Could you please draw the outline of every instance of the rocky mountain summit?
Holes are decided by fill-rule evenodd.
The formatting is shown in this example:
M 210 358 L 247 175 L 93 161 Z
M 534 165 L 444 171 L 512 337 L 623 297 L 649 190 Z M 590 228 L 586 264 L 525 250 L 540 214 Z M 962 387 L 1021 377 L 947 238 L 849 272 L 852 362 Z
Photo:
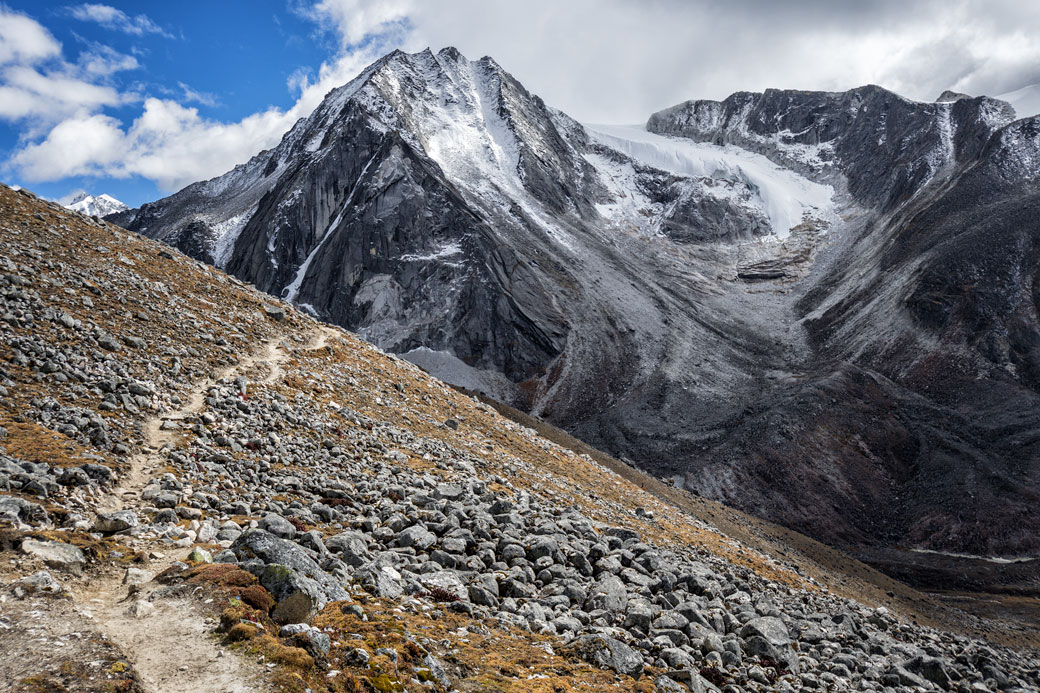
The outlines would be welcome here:
M 415 366 L 158 243 L 0 186 L 0 530 L 3 642 L 0 675 L 17 690 L 257 691 L 516 690 L 764 691 L 807 690 L 1032 691 L 1040 687 L 1036 629 L 946 608 L 846 558 L 828 564 L 825 548 L 747 519 L 739 540 L 695 515 L 704 502 L 676 491 L 659 492 L 650 478 L 620 475 L 439 382 Z
M 645 127 L 586 126 L 545 105 L 490 58 L 473 61 L 446 49 L 386 56 L 330 95 L 312 115 L 298 122 L 278 145 L 224 175 L 109 220 L 178 248 L 327 321 L 346 327 L 441 378 L 530 412 L 670 482 L 812 535 L 921 585 L 1037 592 L 1039 553 L 1040 519 L 1031 510 L 1040 481 L 1036 272 L 1038 119 L 1018 119 L 1005 101 L 950 93 L 931 103 L 913 102 L 874 85 L 839 93 L 776 90 L 680 104 L 651 116 Z

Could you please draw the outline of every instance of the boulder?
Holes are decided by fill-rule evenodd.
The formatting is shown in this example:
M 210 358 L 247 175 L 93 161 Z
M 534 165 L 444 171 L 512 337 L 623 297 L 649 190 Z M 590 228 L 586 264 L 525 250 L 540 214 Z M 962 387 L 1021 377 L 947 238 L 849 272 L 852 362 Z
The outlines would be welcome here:
M 628 594 L 624 582 L 615 575 L 608 575 L 595 583 L 590 590 L 585 606 L 586 611 L 592 611 L 601 609 L 613 613 L 618 613 L 624 611 L 628 603 Z
M 611 669 L 618 673 L 638 678 L 642 673 L 644 664 L 642 656 L 635 650 L 618 640 L 602 634 L 591 634 L 580 637 L 569 645 L 570 650 L 582 659 L 595 666 Z
M 362 532 L 348 530 L 335 535 L 324 541 L 325 547 L 347 565 L 354 567 L 360 567 L 369 561 L 368 540 Z
M 80 549 L 69 544 L 53 541 L 26 539 L 21 544 L 22 551 L 41 560 L 50 567 L 69 571 L 76 575 L 81 575 L 87 562 L 84 552 Z
M 230 549 L 240 561 L 258 559 L 266 565 L 260 576 L 261 583 L 274 597 L 280 603 L 299 594 L 305 595 L 314 611 L 321 610 L 329 602 L 347 599 L 348 595 L 341 584 L 319 566 L 303 548 L 292 542 L 278 537 L 262 529 L 253 529 L 245 532 L 234 541 Z M 289 606 L 293 607 L 291 614 L 298 614 L 302 611 L 311 611 L 310 607 L 304 610 L 300 608 L 302 598 L 296 596 L 295 601 L 283 608 L 282 615 L 289 616 Z
M 260 529 L 264 530 L 278 537 L 285 539 L 294 539 L 298 530 L 287 520 L 279 515 L 271 513 L 267 515 L 260 521 L 259 525 Z
M 401 547 L 413 547 L 419 550 L 424 550 L 433 545 L 436 541 L 436 536 L 421 525 L 414 525 L 402 531 L 399 535 L 397 541 L 397 545 Z
M 419 576 L 419 580 L 423 587 L 430 591 L 439 589 L 455 596 L 460 600 L 466 600 L 470 597 L 466 586 L 455 572 L 447 570 L 430 573 L 424 573 Z
M 386 598 L 395 598 L 403 594 L 402 575 L 394 568 L 388 565 L 370 564 L 357 570 L 354 575 L 354 579 L 367 591 L 376 596 Z

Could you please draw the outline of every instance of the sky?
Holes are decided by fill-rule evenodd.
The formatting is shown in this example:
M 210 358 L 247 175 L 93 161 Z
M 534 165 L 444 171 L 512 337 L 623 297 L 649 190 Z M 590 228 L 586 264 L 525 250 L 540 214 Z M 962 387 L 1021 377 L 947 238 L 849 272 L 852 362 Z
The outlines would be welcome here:
M 350 80 L 366 65 L 393 48 L 415 51 L 452 45 L 472 60 L 489 54 L 534 93 L 585 123 L 642 123 L 654 111 L 694 98 L 720 99 L 737 90 L 760 91 L 770 87 L 838 91 L 873 82 L 915 100 L 931 101 L 947 88 L 971 94 L 1000 95 L 1040 83 L 1040 3 L 1008 0 L 531 0 L 516 2 L 477 0 L 285 0 L 69 3 L 40 0 L 0 0 L 0 181 L 29 188 L 46 197 L 66 201 L 79 192 L 108 193 L 133 206 L 165 196 L 195 181 L 217 176 L 276 143 L 298 118 L 308 116 L 329 90 Z

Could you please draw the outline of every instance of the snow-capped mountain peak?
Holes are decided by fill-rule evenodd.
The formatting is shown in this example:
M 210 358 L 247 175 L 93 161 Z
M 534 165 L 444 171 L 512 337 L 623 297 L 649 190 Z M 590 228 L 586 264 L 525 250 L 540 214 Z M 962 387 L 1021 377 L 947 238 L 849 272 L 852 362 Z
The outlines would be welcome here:
M 107 194 L 93 195 L 83 192 L 76 196 L 66 207 L 90 216 L 103 217 L 112 214 L 128 210 L 129 206 L 113 197 Z

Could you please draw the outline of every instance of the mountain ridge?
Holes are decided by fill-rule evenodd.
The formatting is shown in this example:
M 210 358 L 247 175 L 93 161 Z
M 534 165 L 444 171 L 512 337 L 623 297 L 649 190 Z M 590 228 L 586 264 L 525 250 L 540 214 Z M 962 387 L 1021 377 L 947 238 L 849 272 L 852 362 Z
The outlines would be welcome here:
M 490 59 L 471 62 L 447 50 L 389 54 L 337 91 L 271 149 L 229 174 L 112 219 L 210 262 L 416 361 L 432 372 L 533 412 L 658 475 L 865 555 L 918 565 L 911 547 L 974 554 L 1035 552 L 1036 526 L 1011 521 L 1038 486 L 1031 435 L 1040 423 L 1017 412 L 1034 410 L 1036 318 L 1027 295 L 1035 254 L 1028 242 L 1035 118 L 1016 121 L 1009 105 L 984 97 L 916 103 L 872 85 L 841 93 L 772 90 L 734 95 L 723 102 L 687 102 L 653 115 L 640 133 L 600 133 L 548 108 Z M 962 208 L 972 198 L 1005 213 L 974 232 Z M 1008 239 L 987 260 L 975 256 L 990 238 Z M 987 499 L 1007 486 L 1015 499 L 993 510 Z M 1010 424 L 1019 443 L 1003 442 L 995 432 Z M 966 483 L 982 483 L 977 499 L 956 491 Z M 1012 278 L 995 271 L 1001 264 L 1022 269 Z

